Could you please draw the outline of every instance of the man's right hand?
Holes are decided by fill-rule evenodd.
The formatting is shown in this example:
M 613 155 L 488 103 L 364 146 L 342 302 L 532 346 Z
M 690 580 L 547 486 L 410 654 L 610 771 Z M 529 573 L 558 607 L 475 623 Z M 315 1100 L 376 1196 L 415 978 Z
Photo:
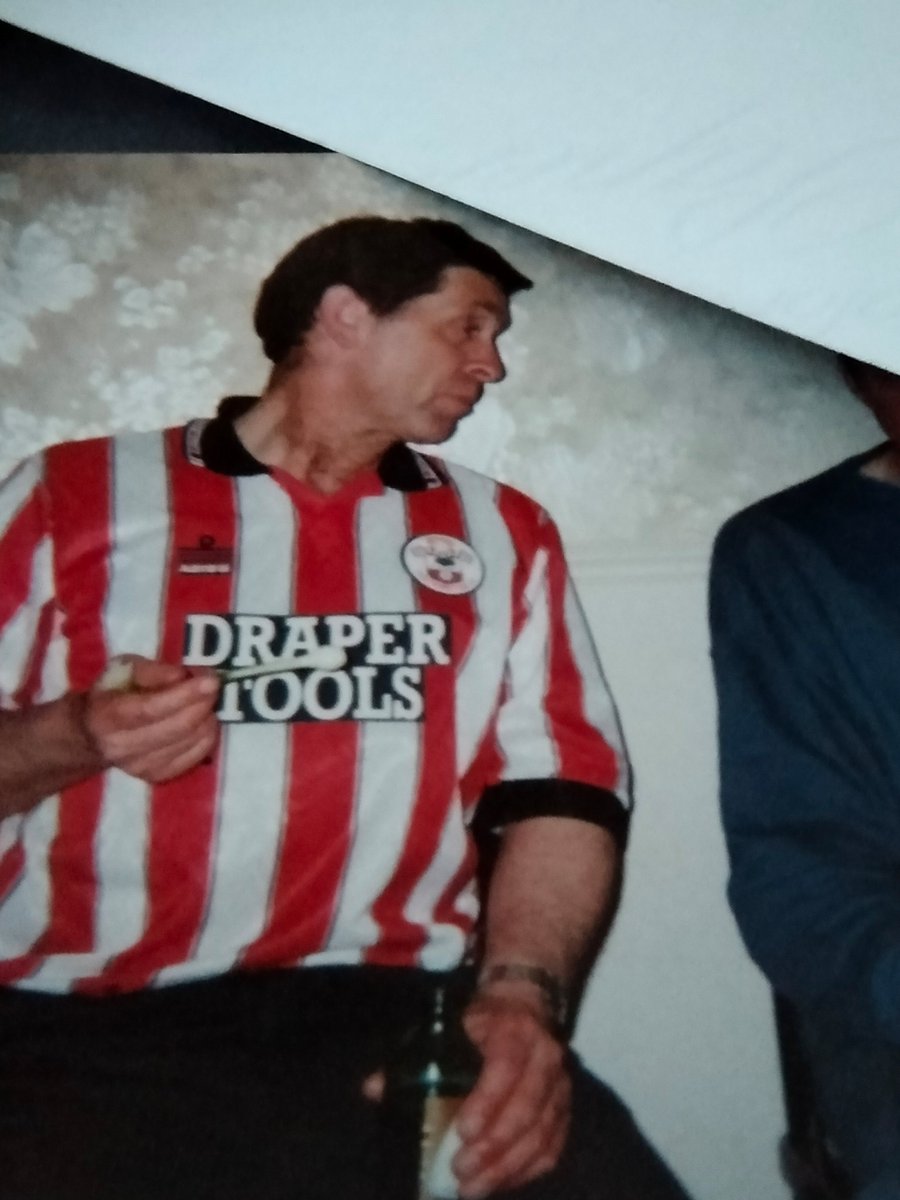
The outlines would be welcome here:
M 95 688 L 87 694 L 83 711 L 84 728 L 105 766 L 113 766 L 150 783 L 162 782 L 184 773 L 210 754 L 218 737 L 219 726 L 214 714 L 220 687 L 218 676 L 210 670 L 190 671 L 183 666 L 129 655 L 132 671 L 130 687 L 125 690 Z
M 211 752 L 218 736 L 218 723 L 214 715 L 220 684 L 217 675 L 209 669 L 192 672 L 182 666 L 131 656 L 132 677 L 130 690 L 105 690 L 97 686 L 86 693 L 70 692 L 56 700 L 17 710 L 0 710 L 0 818 L 28 811 L 45 798 L 114 766 L 149 783 L 164 782 L 192 768 Z

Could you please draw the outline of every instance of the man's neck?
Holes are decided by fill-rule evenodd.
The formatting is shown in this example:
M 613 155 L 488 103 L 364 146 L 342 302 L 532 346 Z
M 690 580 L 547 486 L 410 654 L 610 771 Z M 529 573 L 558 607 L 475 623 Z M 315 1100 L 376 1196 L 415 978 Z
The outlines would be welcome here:
M 320 381 L 318 388 L 292 381 L 290 385 L 270 386 L 255 405 L 235 421 L 235 432 L 247 450 L 259 461 L 270 467 L 278 468 L 324 494 L 333 494 L 360 473 L 375 468 L 391 441 L 383 435 L 350 427 L 347 421 L 341 419 L 347 408 L 340 403 L 340 397 Z

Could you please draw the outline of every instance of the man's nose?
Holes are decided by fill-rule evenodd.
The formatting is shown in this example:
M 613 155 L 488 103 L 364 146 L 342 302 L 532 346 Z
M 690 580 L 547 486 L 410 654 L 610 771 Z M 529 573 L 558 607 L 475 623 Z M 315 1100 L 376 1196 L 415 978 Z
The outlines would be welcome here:
M 470 365 L 470 372 L 483 383 L 493 383 L 502 381 L 506 373 L 505 366 L 496 346 L 492 343 L 485 346 L 481 346 L 474 352 Z

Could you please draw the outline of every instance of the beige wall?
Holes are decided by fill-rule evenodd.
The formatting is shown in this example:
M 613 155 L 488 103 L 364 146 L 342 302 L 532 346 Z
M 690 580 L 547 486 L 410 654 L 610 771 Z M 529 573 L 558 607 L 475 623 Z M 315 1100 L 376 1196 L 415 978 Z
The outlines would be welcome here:
M 0 469 L 47 441 L 126 427 L 153 427 L 212 410 L 221 393 L 257 390 L 266 373 L 248 321 L 256 287 L 277 256 L 309 229 L 350 212 L 450 215 L 493 242 L 536 280 L 536 289 L 515 302 L 515 324 L 503 341 L 510 376 L 465 424 L 445 453 L 527 489 L 546 503 L 558 519 L 608 673 L 618 696 L 636 767 L 638 806 L 622 913 L 588 996 L 577 1040 L 589 1062 L 621 1092 L 699 1200 L 782 1200 L 774 1152 L 782 1121 L 767 991 L 743 953 L 722 896 L 726 869 L 716 810 L 714 711 L 705 626 L 705 572 L 711 536 L 729 512 L 876 440 L 875 428 L 843 391 L 828 355 L 815 348 L 450 203 L 336 156 L 46 158 L 0 160 L 0 243 L 6 268 L 0 287 Z

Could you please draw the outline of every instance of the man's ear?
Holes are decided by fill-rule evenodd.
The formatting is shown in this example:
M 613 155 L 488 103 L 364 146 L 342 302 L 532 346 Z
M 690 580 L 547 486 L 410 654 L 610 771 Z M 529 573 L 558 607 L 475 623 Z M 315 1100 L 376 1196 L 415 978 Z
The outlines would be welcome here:
M 361 336 L 368 330 L 373 320 L 373 315 L 369 306 L 355 290 L 345 284 L 335 284 L 328 287 L 323 294 L 316 313 L 316 326 L 337 345 L 349 348 L 356 344 Z

